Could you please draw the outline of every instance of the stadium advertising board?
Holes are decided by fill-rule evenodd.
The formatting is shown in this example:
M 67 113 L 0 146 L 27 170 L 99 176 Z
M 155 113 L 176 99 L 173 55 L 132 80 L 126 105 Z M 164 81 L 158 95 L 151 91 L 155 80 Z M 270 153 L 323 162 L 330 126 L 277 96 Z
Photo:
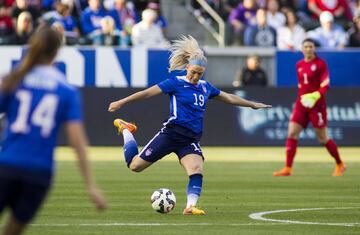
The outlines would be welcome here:
M 273 108 L 265 110 L 255 110 L 225 105 L 212 99 L 208 104 L 204 119 L 204 131 L 201 144 L 205 146 L 283 146 L 286 137 L 288 121 L 291 113 L 293 103 L 296 97 L 296 89 L 286 88 L 267 88 L 263 89 L 225 90 L 229 92 L 234 93 L 248 99 L 272 104 Z M 114 118 L 120 116 L 127 120 L 135 122 L 140 129 L 135 135 L 140 146 L 146 144 L 160 128 L 169 115 L 169 101 L 167 96 L 161 95 L 139 102 L 127 105 L 115 114 L 106 112 L 110 102 L 140 90 L 138 89 L 112 88 L 82 88 L 83 93 L 85 117 L 85 122 L 90 139 L 91 145 L 119 145 L 120 140 L 112 124 Z M 360 89 L 350 88 L 331 88 L 327 97 L 328 105 L 329 134 L 336 142 L 344 146 L 360 146 Z M 300 143 L 303 145 L 314 146 L 318 145 L 313 128 L 308 128 L 302 133 Z
M 70 84 L 81 87 L 146 87 L 157 83 L 168 76 L 167 67 L 168 69 L 168 51 L 164 50 L 153 50 L 140 47 L 129 49 L 116 49 L 109 47 L 97 47 L 96 49 L 84 47 L 63 47 L 60 51 L 56 60 L 56 65 L 61 71 L 65 73 Z M 21 47 L 10 47 L 0 47 L 0 59 L 1 63 L 0 70 L 0 75 L 8 72 L 20 60 L 25 50 Z

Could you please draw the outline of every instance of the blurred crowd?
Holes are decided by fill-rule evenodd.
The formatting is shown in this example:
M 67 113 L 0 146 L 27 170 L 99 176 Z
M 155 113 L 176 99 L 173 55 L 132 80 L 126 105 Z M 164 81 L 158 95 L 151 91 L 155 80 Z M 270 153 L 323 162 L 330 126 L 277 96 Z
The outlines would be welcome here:
M 167 22 L 161 12 L 161 4 L 159 0 L 0 0 L 0 45 L 21 45 L 26 43 L 36 27 L 42 24 L 48 24 L 63 34 L 64 45 L 85 45 L 132 46 L 142 45 L 150 47 L 164 47 L 168 45 L 166 37 Z M 327 48 L 360 47 L 360 0 L 207 0 L 210 6 L 227 22 L 228 30 L 228 45 L 243 46 L 277 47 L 281 49 L 299 49 L 302 40 L 307 37 L 314 39 L 320 47 Z M 207 23 L 216 26 L 209 15 L 203 10 L 196 0 L 191 0 L 195 17 L 205 17 Z
M 64 44 L 71 45 L 90 45 L 123 46 L 142 45 L 152 47 L 162 47 L 167 45 L 168 43 L 165 37 L 167 22 L 161 13 L 159 0 L 49 0 L 0 0 L 0 45 L 21 45 L 26 44 L 29 38 L 34 31 L 36 27 L 42 24 L 47 24 L 60 32 L 63 36 Z
M 333 49 L 347 47 L 360 47 L 360 0 L 207 0 L 210 6 L 214 8 L 228 25 L 230 36 L 230 44 L 235 45 L 271 47 L 277 47 L 280 49 L 299 49 L 303 39 L 307 37 L 314 39 L 319 47 Z M 195 16 L 206 17 L 208 24 L 214 24 L 211 19 L 196 1 L 192 0 L 193 11 Z

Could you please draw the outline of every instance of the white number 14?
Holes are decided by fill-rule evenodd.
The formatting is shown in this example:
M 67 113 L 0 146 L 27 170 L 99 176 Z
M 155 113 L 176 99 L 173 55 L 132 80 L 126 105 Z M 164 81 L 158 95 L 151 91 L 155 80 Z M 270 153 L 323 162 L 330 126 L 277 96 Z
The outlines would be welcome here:
M 53 129 L 55 120 L 54 119 L 57 108 L 58 102 L 58 97 L 53 94 L 46 94 L 39 102 L 31 116 L 29 117 L 32 99 L 32 95 L 29 91 L 21 90 L 16 93 L 16 97 L 19 101 L 19 107 L 17 116 L 15 121 L 10 127 L 11 131 L 15 133 L 21 133 L 25 134 L 29 132 L 31 127 L 28 123 L 28 119 L 30 118 L 30 121 L 34 126 L 39 126 L 41 129 L 41 135 L 44 137 L 48 137 Z

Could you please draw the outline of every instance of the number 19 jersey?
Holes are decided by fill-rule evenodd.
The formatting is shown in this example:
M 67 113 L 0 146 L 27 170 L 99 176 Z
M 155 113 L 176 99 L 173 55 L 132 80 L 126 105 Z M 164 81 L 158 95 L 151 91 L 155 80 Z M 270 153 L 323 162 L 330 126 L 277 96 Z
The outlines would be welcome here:
M 76 89 L 68 84 L 63 74 L 54 67 L 42 65 L 34 68 L 26 75 L 23 81 L 16 90 L 8 94 L 0 94 L 0 113 L 4 112 L 7 117 L 7 123 L 4 142 L 0 154 L 0 163 L 27 169 L 34 170 L 52 172 L 53 168 L 53 154 L 56 144 L 57 136 L 60 125 L 64 122 L 76 122 L 81 121 L 81 108 L 79 95 Z
M 204 80 L 200 80 L 197 85 L 190 83 L 186 78 L 186 76 L 178 76 L 176 77 L 170 78 L 163 81 L 158 84 L 163 93 L 168 94 L 170 98 L 170 116 L 168 120 L 164 123 L 165 127 L 168 124 L 174 124 L 179 125 L 188 129 L 192 131 L 197 134 L 202 133 L 203 127 L 203 118 L 207 101 L 212 98 L 219 95 L 220 91 L 208 82 Z

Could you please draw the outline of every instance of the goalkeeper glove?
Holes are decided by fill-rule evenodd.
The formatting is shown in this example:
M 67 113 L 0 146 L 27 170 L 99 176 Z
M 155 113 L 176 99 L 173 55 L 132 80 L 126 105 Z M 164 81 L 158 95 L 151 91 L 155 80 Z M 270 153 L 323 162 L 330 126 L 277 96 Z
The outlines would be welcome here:
M 301 103 L 304 107 L 309 108 L 313 108 L 318 100 L 319 100 L 321 96 L 320 92 L 316 91 L 314 92 L 305 94 L 301 96 Z

